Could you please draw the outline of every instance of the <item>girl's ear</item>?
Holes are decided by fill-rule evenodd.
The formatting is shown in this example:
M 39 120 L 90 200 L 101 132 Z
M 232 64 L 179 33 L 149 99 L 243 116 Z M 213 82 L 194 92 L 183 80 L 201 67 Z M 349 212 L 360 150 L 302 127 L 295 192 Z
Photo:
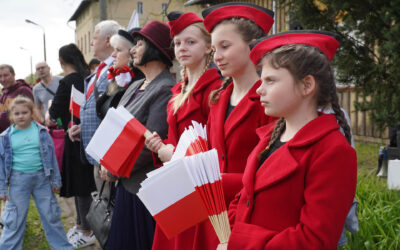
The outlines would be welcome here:
M 304 96 L 308 96 L 314 94 L 316 90 L 316 82 L 314 76 L 310 75 L 308 75 L 304 77 L 301 82 L 302 89 L 302 93 Z
M 211 53 L 212 49 L 211 44 L 206 44 L 206 48 L 205 53 L 207 55 Z

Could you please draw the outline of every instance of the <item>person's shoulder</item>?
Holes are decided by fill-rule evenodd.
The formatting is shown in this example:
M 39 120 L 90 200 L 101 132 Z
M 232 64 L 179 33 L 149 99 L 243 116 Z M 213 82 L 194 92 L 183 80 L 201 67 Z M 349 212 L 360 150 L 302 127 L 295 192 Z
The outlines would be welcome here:
M 57 81 L 57 82 L 64 78 L 65 77 L 57 75 L 52 77 L 54 78 L 52 79 L 56 79 L 54 80 Z

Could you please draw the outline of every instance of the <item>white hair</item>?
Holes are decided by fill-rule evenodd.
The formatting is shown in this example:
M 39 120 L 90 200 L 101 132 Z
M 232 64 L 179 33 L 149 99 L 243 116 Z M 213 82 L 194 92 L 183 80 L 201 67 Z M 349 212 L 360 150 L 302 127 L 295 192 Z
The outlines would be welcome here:
M 110 37 L 117 33 L 119 29 L 123 28 L 115 21 L 113 20 L 104 20 L 106 21 L 102 21 L 95 26 L 95 31 L 98 30 L 100 34 L 103 38 Z
M 133 47 L 133 43 L 128 40 L 124 37 L 118 34 L 115 34 L 110 38 L 110 42 L 111 46 L 115 48 L 118 44 L 120 44 L 125 47 L 129 49 L 131 49 Z

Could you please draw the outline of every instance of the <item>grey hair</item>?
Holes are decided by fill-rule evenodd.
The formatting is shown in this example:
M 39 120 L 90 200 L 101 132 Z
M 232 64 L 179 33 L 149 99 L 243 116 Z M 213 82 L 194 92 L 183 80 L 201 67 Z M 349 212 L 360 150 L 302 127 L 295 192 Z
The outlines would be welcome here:
M 104 20 L 106 21 L 102 21 L 95 26 L 95 31 L 98 30 L 100 34 L 103 38 L 110 37 L 117 33 L 118 30 L 123 28 L 115 21 L 113 20 Z
M 118 34 L 114 34 L 110 39 L 110 42 L 111 46 L 115 48 L 118 45 L 116 44 L 121 44 L 125 47 L 129 49 L 131 49 L 133 47 L 133 43 L 128 40 L 122 36 Z

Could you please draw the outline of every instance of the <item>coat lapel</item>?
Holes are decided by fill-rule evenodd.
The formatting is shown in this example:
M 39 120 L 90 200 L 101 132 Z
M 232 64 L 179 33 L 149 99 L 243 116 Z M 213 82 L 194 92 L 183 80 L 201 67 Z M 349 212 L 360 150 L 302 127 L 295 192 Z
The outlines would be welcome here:
M 299 166 L 298 162 L 295 160 L 289 151 L 288 145 L 284 145 L 276 151 L 262 164 L 258 170 L 255 175 L 254 192 L 256 192 L 260 190 L 270 186 L 283 180 L 287 177 L 294 173 Z
M 256 93 L 256 89 L 260 86 L 261 82 L 257 81 L 239 103 L 233 110 L 231 114 L 229 116 L 225 123 L 224 129 L 225 131 L 225 138 L 227 138 L 230 134 L 247 116 L 251 115 L 251 111 L 253 108 L 255 104 L 260 105 L 255 103 L 259 99 L 259 95 Z M 229 94 L 228 101 L 232 92 L 232 89 Z M 227 102 L 225 106 L 225 111 L 228 104 Z M 231 88 L 233 89 L 233 84 L 231 84 Z M 224 116 L 225 118 L 225 114 L 224 112 Z

